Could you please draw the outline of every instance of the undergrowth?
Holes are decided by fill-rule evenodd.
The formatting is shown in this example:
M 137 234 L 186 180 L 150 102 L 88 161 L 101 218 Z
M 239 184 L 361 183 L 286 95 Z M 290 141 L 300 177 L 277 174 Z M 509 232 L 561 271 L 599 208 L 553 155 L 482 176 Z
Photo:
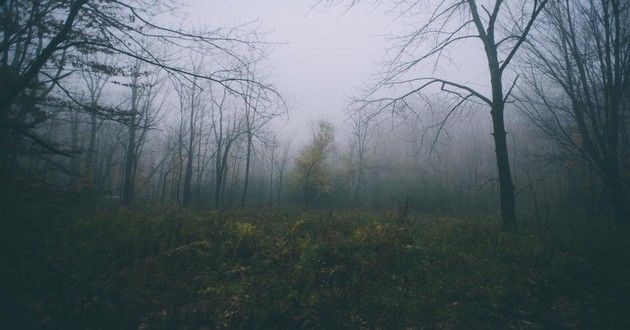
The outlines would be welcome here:
M 630 251 L 628 242 L 620 232 L 601 225 L 577 232 L 551 233 L 523 228 L 518 235 L 510 236 L 499 231 L 496 219 L 444 217 L 412 214 L 401 220 L 397 214 L 370 212 L 304 212 L 285 210 L 196 211 L 176 209 L 143 210 L 73 211 L 59 208 L 37 208 L 14 213 L 0 224 L 2 255 L 0 298 L 0 328 L 103 329 L 127 329 L 325 328 L 334 329 L 571 329 L 630 328 Z

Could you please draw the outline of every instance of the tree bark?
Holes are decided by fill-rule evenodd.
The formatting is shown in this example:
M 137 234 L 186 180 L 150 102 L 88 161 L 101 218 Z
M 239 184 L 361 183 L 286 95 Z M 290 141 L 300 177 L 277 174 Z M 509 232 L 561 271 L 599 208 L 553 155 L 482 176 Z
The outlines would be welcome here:
M 123 204 L 129 206 L 133 202 L 134 184 L 134 172 L 136 160 L 136 137 L 138 114 L 138 88 L 139 90 L 138 81 L 140 68 L 136 66 L 131 86 L 131 119 L 128 125 L 128 139 L 127 144 L 123 179 L 122 200 Z
M 507 134 L 505 130 L 502 105 L 494 105 L 491 113 L 492 117 L 494 131 L 492 135 L 494 139 L 497 168 L 499 177 L 500 197 L 501 219 L 502 229 L 509 232 L 517 230 L 517 225 L 516 210 L 514 194 L 514 185 L 512 180 L 507 143 Z
M 247 149 L 245 169 L 245 174 L 243 190 L 241 198 L 241 207 L 245 206 L 249 182 L 250 168 L 251 157 L 252 143 L 252 132 L 250 131 L 248 132 L 247 133 Z
M 194 102 L 191 102 L 190 116 L 189 120 L 189 130 L 190 130 L 188 143 L 186 168 L 184 178 L 182 205 L 184 207 L 188 207 L 191 202 L 192 193 L 191 192 L 191 186 L 193 167 L 194 156 L 193 155 L 193 151 L 195 135 L 195 128 L 194 115 L 195 111 L 194 106 Z M 194 94 L 191 94 L 191 98 L 194 98 Z
M 498 47 L 495 41 L 494 30 L 493 24 L 500 7 L 500 2 L 497 3 L 487 30 L 483 28 L 479 14 L 476 6 L 475 1 L 469 0 L 471 12 L 479 33 L 479 37 L 483 42 L 488 64 L 492 89 L 491 114 L 493 125 L 493 136 L 494 140 L 497 168 L 499 178 L 500 198 L 501 220 L 501 226 L 504 231 L 513 232 L 518 229 L 517 224 L 515 199 L 514 194 L 514 184 L 512 180 L 507 142 L 507 133 L 505 129 L 504 115 L 505 103 L 503 89 L 502 78 L 503 74 L 501 65 L 498 58 Z
M 134 181 L 133 172 L 135 161 L 135 147 L 136 133 L 135 120 L 134 118 L 129 127 L 129 135 L 127 143 L 125 163 L 123 184 L 122 201 L 127 206 L 131 205 L 133 199 Z M 133 117 L 135 118 L 135 110 L 132 110 L 134 113 Z
M 617 159 L 611 155 L 607 163 L 606 170 L 604 174 L 604 186 L 610 197 L 610 199 L 613 209 L 614 216 L 617 221 L 621 223 L 628 223 L 630 220 L 630 213 L 625 192 L 623 188 L 623 180 Z

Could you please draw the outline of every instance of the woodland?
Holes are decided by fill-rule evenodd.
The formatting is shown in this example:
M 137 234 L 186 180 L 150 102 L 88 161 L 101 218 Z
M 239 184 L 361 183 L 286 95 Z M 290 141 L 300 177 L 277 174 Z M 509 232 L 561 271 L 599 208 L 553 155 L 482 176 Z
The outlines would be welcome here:
M 269 61 L 278 46 L 253 24 L 219 27 L 186 26 L 185 1 L 145 0 L 0 0 L 0 329 L 322 329 L 630 329 L 630 127 L 630 2 L 619 0 L 381 0 L 312 0 L 313 11 L 355 10 L 358 5 L 384 8 L 408 28 L 393 38 L 371 80 L 352 94 L 340 121 L 323 117 L 311 123 L 308 140 L 302 142 L 281 129 L 296 108 L 292 96 L 278 88 Z M 483 81 L 473 83 L 442 69 L 457 66 L 456 48 L 471 44 L 481 49 L 477 63 L 488 69 Z

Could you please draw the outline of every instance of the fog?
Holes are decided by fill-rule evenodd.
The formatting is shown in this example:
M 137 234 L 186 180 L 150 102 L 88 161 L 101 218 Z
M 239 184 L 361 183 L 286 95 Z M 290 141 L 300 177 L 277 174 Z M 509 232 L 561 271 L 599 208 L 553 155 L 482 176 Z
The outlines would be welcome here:
M 358 90 L 376 73 L 375 66 L 382 58 L 387 45 L 386 37 L 396 25 L 391 18 L 383 14 L 383 10 L 370 6 L 366 6 L 347 12 L 338 8 L 323 11 L 315 6 L 313 2 L 284 0 L 262 1 L 245 0 L 229 1 L 208 1 L 199 0 L 191 2 L 191 17 L 187 22 L 205 25 L 225 25 L 232 26 L 250 23 L 254 26 L 259 26 L 267 41 L 278 44 L 269 56 L 269 61 L 273 71 L 272 75 L 282 91 L 286 92 L 287 97 L 295 102 L 290 112 L 290 121 L 282 130 L 290 136 L 297 135 L 298 140 L 305 143 L 310 133 L 311 123 L 323 117 L 328 118 L 340 125 L 344 119 L 344 111 L 353 92 Z
M 395 38 L 409 30 L 408 24 L 413 24 L 417 19 L 410 20 L 384 5 L 363 4 L 349 10 L 341 6 L 330 8 L 306 1 L 277 0 L 264 2 L 250 0 L 224 1 L 199 1 L 191 1 L 190 17 L 185 20 L 190 24 L 229 26 L 248 24 L 259 27 L 268 42 L 277 43 L 269 57 L 273 77 L 279 88 L 285 92 L 287 97 L 295 102 L 289 115 L 290 119 L 282 131 L 289 136 L 296 136 L 299 141 L 306 142 L 313 121 L 323 118 L 328 118 L 341 128 L 345 119 L 345 111 L 353 97 L 360 96 L 365 86 L 377 80 L 386 62 L 388 51 L 395 43 Z M 488 92 L 487 67 L 484 62 L 482 46 L 469 43 L 449 52 L 447 59 L 438 67 L 428 66 L 421 71 L 442 75 Z
M 562 214 L 578 205 L 580 211 L 592 214 L 607 204 L 619 218 L 625 214 L 628 131 L 626 99 L 629 91 L 618 82 L 602 89 L 593 77 L 607 77 L 593 68 L 606 67 L 622 78 L 623 67 L 592 63 L 582 68 L 581 54 L 568 54 L 563 62 L 555 55 L 571 51 L 560 41 L 566 23 L 559 3 L 544 9 L 543 3 L 523 1 L 519 5 L 498 3 L 495 13 L 487 11 L 489 2 L 477 7 L 461 1 L 449 8 L 444 1 L 398 2 L 362 1 L 344 4 L 334 0 L 312 1 L 184 1 L 175 4 L 152 0 L 151 5 L 90 9 L 78 5 L 75 34 L 63 36 L 66 31 L 41 30 L 45 38 L 6 29 L 2 63 L 8 81 L 37 81 L 35 85 L 24 82 L 4 88 L 4 113 L 8 119 L 3 162 L 8 178 L 17 173 L 38 173 L 38 181 L 68 190 L 89 191 L 98 199 L 120 200 L 127 205 L 173 205 L 217 208 L 272 205 L 349 208 L 395 209 L 399 200 L 412 196 L 423 211 L 499 213 L 504 226 L 516 226 L 516 209 L 526 218 L 541 220 L 542 209 Z M 7 8 L 19 25 L 30 26 L 21 7 Z M 583 34 L 593 18 L 576 9 Z M 44 9 L 46 18 L 64 17 L 64 8 Z M 574 33 L 574 42 L 585 48 L 596 47 Z M 571 71 L 583 75 L 581 82 L 569 89 L 576 80 Z M 38 51 L 53 42 L 60 43 L 47 52 Z M 622 49 L 606 56 L 625 58 Z M 625 30 L 601 41 L 622 36 Z M 33 101 L 24 99 L 31 90 Z M 20 37 L 33 41 L 23 45 Z M 29 182 L 28 176 L 15 176 Z
M 630 239 L 630 5 L 621 0 L 220 0 L 1 0 L 0 11 L 0 329 L 630 329 Z

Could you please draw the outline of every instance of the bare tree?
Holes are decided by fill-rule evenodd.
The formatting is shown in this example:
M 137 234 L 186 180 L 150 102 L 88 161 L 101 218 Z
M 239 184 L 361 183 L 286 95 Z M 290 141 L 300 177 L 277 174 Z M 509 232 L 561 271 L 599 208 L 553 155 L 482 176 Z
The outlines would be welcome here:
M 235 111 L 229 112 L 229 106 L 235 107 L 239 105 L 232 96 L 227 89 L 223 89 L 221 98 L 216 100 L 213 95 L 212 100 L 213 104 L 212 111 L 213 130 L 215 137 L 215 145 L 216 151 L 215 162 L 214 203 L 216 208 L 224 207 L 226 187 L 228 182 L 228 172 L 231 152 L 233 147 L 241 136 L 247 133 L 240 118 Z
M 96 177 L 96 173 L 95 166 L 98 162 L 97 141 L 97 135 L 99 128 L 99 118 L 95 110 L 100 106 L 101 99 L 103 91 L 111 77 L 110 72 L 95 68 L 92 70 L 87 70 L 82 73 L 82 79 L 87 89 L 88 97 L 87 103 L 89 108 L 86 112 L 88 113 L 90 120 L 89 140 L 84 163 L 84 184 L 85 188 L 90 189 L 94 188 Z M 111 67 L 106 62 L 106 67 Z M 102 124 L 102 117 L 100 121 Z
M 284 179 L 286 175 L 287 166 L 291 158 L 290 153 L 291 146 L 293 139 L 289 138 L 284 141 L 282 149 L 277 150 L 282 153 L 273 157 L 273 164 L 277 171 L 276 188 L 276 203 L 280 205 L 282 195 L 283 183 Z
M 587 0 L 571 1 L 553 1 L 545 12 L 545 23 L 527 45 L 528 50 L 526 60 L 530 63 L 527 88 L 523 88 L 522 109 L 543 132 L 573 157 L 593 169 L 602 180 L 604 188 L 608 192 L 615 216 L 620 221 L 628 221 L 630 214 L 627 197 L 624 188 L 624 175 L 629 169 L 623 167 L 623 154 L 630 155 L 630 149 L 623 142 L 623 133 L 630 125 L 627 113 L 630 84 L 630 6 L 626 1 L 612 0 Z
M 179 97 L 179 102 L 182 124 L 187 120 L 187 127 L 188 141 L 184 147 L 186 152 L 186 162 L 183 185 L 182 206 L 186 207 L 190 205 L 192 200 L 192 191 L 191 187 L 193 175 L 193 165 L 195 162 L 195 143 L 198 139 L 198 134 L 203 128 L 199 127 L 200 119 L 204 115 L 205 107 L 205 101 L 203 97 L 203 83 L 199 79 L 195 77 L 190 84 L 186 85 L 180 84 L 175 84 L 175 88 Z M 200 74 L 203 63 L 203 58 L 196 61 L 194 72 Z M 180 124 L 180 135 L 184 134 L 184 127 Z M 183 118 L 186 114 L 189 118 Z
M 381 79 L 366 91 L 366 96 L 356 100 L 360 104 L 373 107 L 375 103 L 382 112 L 388 109 L 397 112 L 415 111 L 408 104 L 409 99 L 419 96 L 425 99 L 433 92 L 432 87 L 437 86 L 439 90 L 453 97 L 456 101 L 447 111 L 445 121 L 466 102 L 476 101 L 486 105 L 490 110 L 500 191 L 501 218 L 502 228 L 507 231 L 516 231 L 517 227 L 514 187 L 510 166 L 504 116 L 505 105 L 516 83 L 516 78 L 511 81 L 506 91 L 504 84 L 507 69 L 526 39 L 531 29 L 548 0 L 522 0 L 506 2 L 501 0 L 485 1 L 481 5 L 475 0 L 448 0 L 437 1 L 404 0 L 392 2 L 393 6 L 401 11 L 400 16 L 420 16 L 426 9 L 426 5 L 433 5 L 433 9 L 426 20 L 408 34 L 399 37 Z M 455 48 L 475 41 L 479 42 L 483 47 L 489 72 L 490 96 L 464 83 L 431 76 L 418 76 L 417 71 L 430 62 L 437 68 L 441 61 L 448 60 L 447 54 Z M 318 2 L 328 4 L 345 1 L 340 0 L 322 0 Z M 417 51 L 421 45 L 430 47 L 425 51 Z M 345 2 L 351 6 L 361 1 L 354 0 Z M 380 96 L 388 91 L 396 94 L 393 96 Z
M 243 188 L 240 203 L 242 208 L 245 205 L 249 184 L 251 162 L 253 147 L 253 140 L 257 130 L 261 127 L 258 122 L 258 116 L 261 106 L 261 95 L 257 93 L 248 85 L 244 94 L 243 93 L 244 103 L 244 113 L 246 136 L 247 141 L 246 150 L 245 175 Z M 268 117 L 267 121 L 272 118 Z
M 147 132 L 150 128 L 154 126 L 159 117 L 160 107 L 155 102 L 158 94 L 159 84 L 159 77 L 155 73 L 152 82 L 142 78 L 145 77 L 150 77 L 151 73 L 142 70 L 142 62 L 136 61 L 131 76 L 131 80 L 129 86 L 131 90 L 129 118 L 127 122 L 128 132 L 126 144 L 126 148 L 121 200 L 124 204 L 129 205 L 133 202 L 135 182 L 138 166 L 138 159 L 144 145 Z
M 261 132 L 271 121 L 279 117 L 287 114 L 288 109 L 286 104 L 282 98 L 273 93 L 269 93 L 258 85 L 254 84 L 245 84 L 245 90 L 241 94 L 244 109 L 243 113 L 244 121 L 245 136 L 247 140 L 245 166 L 245 174 L 240 206 L 245 206 L 249 183 L 252 154 L 254 145 L 254 138 L 259 141 L 265 143 L 263 136 Z M 253 80 L 256 75 L 262 76 L 256 80 L 265 81 L 261 77 L 265 75 L 261 71 L 254 62 L 247 70 L 251 76 L 250 80 Z M 266 86 L 272 86 L 270 83 Z
M 271 93 L 276 92 L 265 86 L 238 74 L 247 63 L 242 54 L 262 54 L 265 45 L 248 26 L 190 31 L 165 27 L 156 23 L 162 14 L 176 12 L 180 4 L 162 0 L 98 1 L 94 0 L 48 0 L 36 1 L 6 0 L 0 6 L 0 134 L 1 140 L 25 139 L 47 150 L 68 156 L 72 155 L 42 138 L 34 129 L 49 118 L 48 114 L 36 105 L 51 101 L 45 97 L 50 90 L 57 89 L 64 97 L 63 101 L 78 103 L 82 107 L 107 118 L 128 119 L 126 111 L 119 109 L 104 109 L 83 104 L 77 94 L 72 91 L 68 82 L 75 72 L 91 67 L 117 67 L 95 60 L 101 57 L 85 57 L 86 54 L 105 54 L 109 57 L 116 56 L 142 62 L 146 66 L 159 68 L 175 79 L 189 82 L 194 78 L 211 81 L 237 93 L 241 84 L 257 84 Z M 206 75 L 196 74 L 187 62 L 170 55 L 177 52 L 158 53 L 150 50 L 145 45 L 158 44 L 169 49 L 183 49 L 215 57 L 222 69 Z M 3 158 L 11 157 L 2 153 Z
M 364 111 L 358 111 L 354 112 L 350 112 L 348 120 L 349 130 L 348 136 L 350 148 L 348 158 L 347 175 L 354 177 L 354 191 L 352 194 L 352 203 L 357 206 L 361 201 L 361 194 L 365 187 L 365 179 L 366 173 L 370 168 L 370 163 L 376 155 L 377 147 L 379 142 L 380 134 L 377 120 Z
M 2 20 L 2 41 L 0 45 L 0 57 L 2 64 L 1 73 L 3 84 L 0 94 L 0 123 L 4 128 L 16 130 L 24 134 L 23 130 L 32 125 L 25 125 L 12 119 L 11 112 L 16 112 L 13 108 L 14 103 L 22 92 L 44 83 L 48 84 L 52 80 L 59 79 L 59 76 L 50 75 L 50 71 L 46 71 L 48 62 L 56 56 L 58 61 L 65 56 L 66 47 L 63 46 L 80 20 L 80 13 L 83 7 L 87 4 L 89 0 L 28 2 L 13 0 L 4 2 L 0 8 Z M 64 23 L 60 24 L 53 22 L 54 14 L 58 17 L 66 12 Z M 41 72 L 48 78 L 42 81 L 39 76 Z
M 63 167 L 59 163 L 44 155 L 44 153 L 55 153 L 70 156 L 69 152 L 63 151 L 53 143 L 48 143 L 43 135 L 33 132 L 33 128 L 40 126 L 48 119 L 54 116 L 52 102 L 56 113 L 59 105 L 56 99 L 49 96 L 54 86 L 54 81 L 64 76 L 59 68 L 50 68 L 43 77 L 39 75 L 39 69 L 45 65 L 52 52 L 56 51 L 59 60 L 67 55 L 63 49 L 53 49 L 59 41 L 69 33 L 69 28 L 65 25 L 59 27 L 60 38 L 54 38 L 43 32 L 47 25 L 52 25 L 51 18 L 44 14 L 56 9 L 60 4 L 51 3 L 39 4 L 39 10 L 34 9 L 31 2 L 11 0 L 4 2 L 0 8 L 0 70 L 0 145 L 0 170 L 6 171 L 5 176 L 10 176 L 17 167 L 21 154 L 33 154 L 34 147 L 43 147 L 41 159 L 51 160 L 51 164 L 63 171 Z M 74 21 L 77 9 L 74 5 L 68 8 L 68 21 Z M 47 99 L 46 105 L 41 104 Z

